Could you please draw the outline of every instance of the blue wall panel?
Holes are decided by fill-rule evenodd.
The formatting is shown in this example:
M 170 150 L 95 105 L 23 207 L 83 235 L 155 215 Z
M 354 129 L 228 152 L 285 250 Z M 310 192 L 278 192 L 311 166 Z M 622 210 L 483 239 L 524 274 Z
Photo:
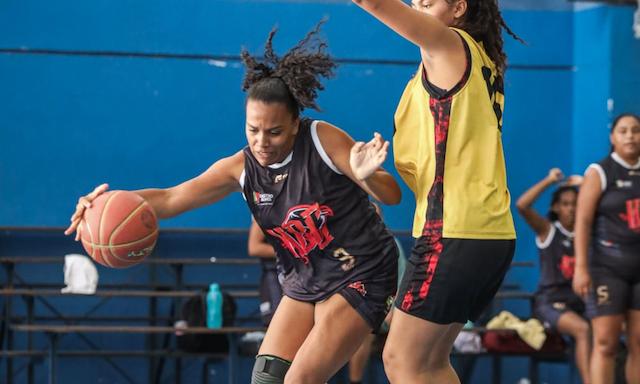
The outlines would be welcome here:
M 611 66 L 610 62 L 611 42 L 613 38 L 610 17 L 611 7 L 600 6 L 579 11 L 574 14 L 574 56 L 576 71 L 574 75 L 573 134 L 572 148 L 574 173 L 583 173 L 589 164 L 602 158 L 608 153 L 609 143 L 607 131 L 610 120 L 610 115 L 608 111 L 608 101 L 611 96 Z
M 612 39 L 611 59 L 612 63 L 611 67 L 611 88 L 613 103 L 612 117 L 629 112 L 640 115 L 640 70 L 640 39 L 636 39 L 631 28 L 633 19 L 633 14 L 636 8 L 628 6 L 626 7 L 616 7 L 612 9 L 612 35 L 616 37 Z
M 573 63 L 573 41 L 571 32 L 573 21 L 573 13 L 569 11 L 527 11 L 505 10 L 503 14 L 503 18 L 512 31 L 528 44 L 523 44 L 504 32 L 503 37 L 505 50 L 509 56 L 507 61 L 511 65 L 530 67 L 570 67 Z
M 334 56 L 345 59 L 383 60 L 407 60 L 417 55 L 417 49 L 349 1 L 340 2 L 197 0 L 147 0 L 132 2 L 124 0 L 101 0 L 89 2 L 78 0 L 65 0 L 53 2 L 44 2 L 36 0 L 5 0 L 4 12 L 0 12 L 0 48 L 50 49 L 55 50 L 224 55 L 238 56 L 243 45 L 252 51 L 260 48 L 276 22 L 282 28 L 276 38 L 276 48 L 280 53 L 294 45 L 325 16 L 330 17 L 324 28 Z
M 244 69 L 236 62 L 228 62 L 226 66 L 214 65 L 206 60 L 187 60 L 0 54 L 0 80 L 5 86 L 0 89 L 2 128 L 0 135 L 0 166 L 2 170 L 0 223 L 4 225 L 65 225 L 77 198 L 102 182 L 110 182 L 112 189 L 131 189 L 171 186 L 197 175 L 218 159 L 232 154 L 246 145 L 244 134 L 244 94 L 239 90 Z M 319 102 L 326 114 L 310 113 L 345 129 L 357 139 L 366 140 L 377 130 L 390 139 L 395 101 L 415 67 L 357 64 L 345 64 L 338 69 L 338 79 L 329 83 Z M 249 214 L 240 195 L 235 195 L 217 205 L 186 214 L 162 224 L 171 227 L 202 227 L 247 228 L 249 223 Z M 407 220 L 397 212 L 411 212 L 413 202 L 406 198 L 407 208 L 389 207 L 388 217 L 392 226 L 408 228 Z M 390 159 L 385 167 L 394 170 Z

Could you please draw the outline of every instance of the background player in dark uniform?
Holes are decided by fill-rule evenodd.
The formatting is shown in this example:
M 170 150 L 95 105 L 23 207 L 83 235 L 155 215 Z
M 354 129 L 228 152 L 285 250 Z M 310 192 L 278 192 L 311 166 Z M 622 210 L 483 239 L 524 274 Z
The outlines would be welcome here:
M 262 272 L 259 290 L 260 296 L 260 311 L 262 319 L 262 323 L 265 327 L 269 325 L 274 313 L 282 298 L 283 294 L 281 286 L 278 277 L 278 271 L 275 252 L 273 247 L 268 242 L 266 237 L 254 219 L 252 218 L 248 236 L 248 255 L 259 258 L 262 268 Z
M 587 300 L 587 312 L 590 316 L 594 335 L 594 343 L 591 362 L 591 375 L 593 384 L 609 384 L 614 383 L 615 359 L 623 324 L 626 320 L 628 351 L 626 369 L 627 383 L 640 384 L 640 119 L 636 115 L 624 114 L 614 120 L 610 136 L 613 152 L 606 158 L 589 166 L 578 197 L 576 220 L 575 256 L 576 266 L 573 283 L 574 292 Z
M 515 231 L 511 214 L 501 137 L 504 96 L 503 75 L 506 68 L 506 55 L 503 50 L 502 29 L 514 36 L 502 19 L 496 0 L 414 0 L 411 8 L 399 0 L 352 0 L 402 36 L 420 48 L 421 63 L 405 89 L 394 117 L 394 160 L 397 170 L 416 196 L 413 236 L 417 238 L 408 261 L 396 302 L 397 307 L 383 354 L 386 371 L 391 383 L 460 383 L 449 358 L 454 341 L 468 320 L 475 321 L 490 302 L 501 284 L 515 252 Z
M 264 60 L 258 61 L 246 51 L 241 56 L 247 69 L 242 90 L 249 90 L 246 103 L 246 134 L 249 145 L 232 156 L 216 161 L 205 173 L 169 189 L 147 189 L 136 191 L 154 207 L 159 218 L 165 219 L 221 200 L 233 192 L 243 192 L 253 216 L 275 250 L 284 268 L 283 297 L 266 333 L 254 366 L 252 382 L 256 384 L 275 383 L 324 383 L 345 364 L 372 331 L 378 328 L 386 315 L 396 289 L 398 251 L 392 235 L 369 201 L 368 194 L 384 204 L 397 204 L 401 197 L 400 188 L 392 176 L 380 168 L 386 157 L 389 144 L 377 133 L 369 143 L 356 142 L 342 130 L 330 124 L 299 117 L 302 109 L 316 107 L 317 90 L 323 89 L 319 77 L 330 77 L 335 64 L 325 51 L 326 43 L 318 38 L 318 28 L 281 58 L 273 52 L 272 43 L 275 30 L 268 37 Z M 108 187 L 103 185 L 79 200 L 68 234 L 77 228 L 85 208 Z
M 591 354 L 591 332 L 589 322 L 583 318 L 585 308 L 582 299 L 573 292 L 571 284 L 574 272 L 574 249 L 573 245 L 576 201 L 578 192 L 577 188 L 582 182 L 582 176 L 574 175 L 563 181 L 564 177 L 559 168 L 550 169 L 548 176 L 530 188 L 518 199 L 516 206 L 521 215 L 536 234 L 536 244 L 539 250 L 540 278 L 534 300 L 533 316 L 544 322 L 545 326 L 556 328 L 562 333 L 570 335 L 575 341 L 575 360 L 583 383 L 590 383 L 589 362 Z M 543 217 L 533 208 L 533 204 L 546 189 L 561 182 L 561 186 L 553 192 L 547 219 Z

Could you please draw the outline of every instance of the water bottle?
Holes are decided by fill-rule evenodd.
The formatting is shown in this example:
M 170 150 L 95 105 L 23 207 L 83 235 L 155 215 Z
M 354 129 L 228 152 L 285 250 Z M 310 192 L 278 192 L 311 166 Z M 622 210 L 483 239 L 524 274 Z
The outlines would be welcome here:
M 214 283 L 210 285 L 209 293 L 208 291 L 206 299 L 207 305 L 207 328 L 218 328 L 222 327 L 223 313 L 222 307 L 223 301 L 223 297 L 218 284 Z

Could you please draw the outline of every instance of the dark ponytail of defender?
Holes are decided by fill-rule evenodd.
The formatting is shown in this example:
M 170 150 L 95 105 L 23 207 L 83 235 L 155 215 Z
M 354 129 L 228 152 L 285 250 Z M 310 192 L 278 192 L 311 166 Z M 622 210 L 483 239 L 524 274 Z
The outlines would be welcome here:
M 498 84 L 502 89 L 504 73 L 507 67 L 507 56 L 503 49 L 502 29 L 504 28 L 508 34 L 525 45 L 525 42 L 514 33 L 506 24 L 501 15 L 497 0 L 466 0 L 467 4 L 467 10 L 463 21 L 458 27 L 468 33 L 478 42 L 482 42 L 487 54 L 495 64 L 500 75 L 498 80 Z M 461 0 L 446 0 L 450 4 Z
M 274 53 L 272 41 L 278 27 L 272 30 L 265 45 L 265 52 L 263 60 L 259 61 L 243 49 L 241 56 L 243 63 L 247 69 L 242 86 L 243 91 L 249 90 L 247 100 L 256 100 L 267 104 L 276 103 L 284 104 L 295 120 L 306 107 L 321 111 L 315 101 L 318 95 L 318 90 L 325 89 L 321 83 L 321 77 L 329 79 L 333 77 L 333 69 L 337 66 L 329 54 L 325 53 L 327 43 L 318 36 L 320 27 L 327 20 L 322 20 L 317 24 L 316 28 L 281 58 Z

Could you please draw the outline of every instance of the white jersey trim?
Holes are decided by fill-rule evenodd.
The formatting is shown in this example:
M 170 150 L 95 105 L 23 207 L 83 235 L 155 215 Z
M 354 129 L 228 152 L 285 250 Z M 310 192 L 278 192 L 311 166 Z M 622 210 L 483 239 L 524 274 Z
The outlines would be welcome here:
M 553 224 L 559 229 L 561 233 L 563 233 L 566 237 L 573 238 L 574 236 L 574 232 L 572 232 L 563 227 L 561 223 L 559 221 L 555 221 Z
M 617 153 L 613 152 L 611 155 L 612 159 L 619 164 L 625 168 L 635 170 L 640 169 L 640 157 L 638 162 L 634 165 L 633 166 L 629 164 L 618 155 Z
M 245 170 L 244 168 L 238 180 L 240 185 L 242 189 L 244 189 L 246 173 L 245 175 Z
M 544 242 L 541 242 L 539 236 L 536 236 L 536 246 L 540 249 L 544 249 L 548 248 L 552 241 L 556 233 L 556 227 L 554 223 L 550 223 L 549 233 L 548 233 L 546 238 Z
M 601 187 L 602 191 L 606 191 L 607 181 L 606 175 L 603 169 L 599 164 L 595 163 L 588 165 L 587 172 L 585 172 L 585 174 L 587 173 L 589 169 L 593 168 L 597 171 L 600 177 L 601 183 Z
M 283 161 L 279 163 L 275 163 L 267 166 L 269 167 L 267 168 L 276 169 L 280 168 L 290 163 L 292 159 L 293 154 L 293 150 Z
M 321 121 L 315 120 L 312 123 L 310 128 L 313 142 L 320 156 L 323 160 L 334 172 L 338 174 L 343 175 L 343 174 L 335 165 L 331 160 L 324 149 L 320 140 L 317 133 L 317 124 Z

